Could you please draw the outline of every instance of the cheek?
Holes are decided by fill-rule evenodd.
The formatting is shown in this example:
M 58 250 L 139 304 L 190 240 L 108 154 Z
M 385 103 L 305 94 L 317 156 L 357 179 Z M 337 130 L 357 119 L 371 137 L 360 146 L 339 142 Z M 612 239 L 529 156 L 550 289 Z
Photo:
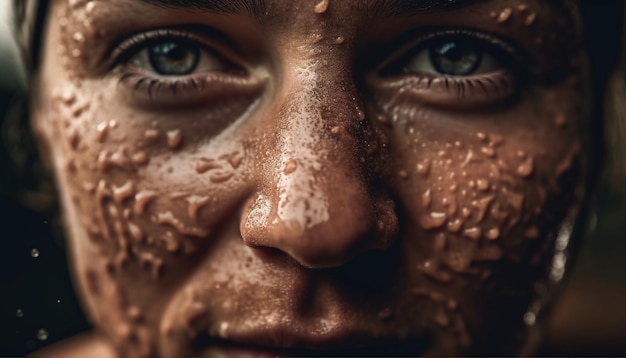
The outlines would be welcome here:
M 524 293 L 506 298 L 512 303 L 505 315 L 522 314 L 528 307 L 528 297 L 535 281 L 544 279 L 550 251 L 558 230 L 565 220 L 575 216 L 583 181 L 580 157 L 580 111 L 566 99 L 570 94 L 563 90 L 563 96 L 548 96 L 526 103 L 497 116 L 490 114 L 483 116 L 466 114 L 461 117 L 426 109 L 417 109 L 409 104 L 395 103 L 387 107 L 395 110 L 388 116 L 394 119 L 389 135 L 391 157 L 396 158 L 389 181 L 396 192 L 401 219 L 404 251 L 409 259 L 409 271 L 415 284 L 443 294 L 458 303 L 472 326 L 481 325 L 480 317 L 494 316 L 495 309 L 488 312 L 468 313 L 468 307 L 478 307 L 508 292 Z M 471 290 L 459 286 L 460 281 L 479 289 Z
M 122 271 L 128 264 L 145 268 L 145 275 L 158 280 L 168 261 L 178 261 L 183 256 L 194 254 L 208 244 L 207 238 L 218 229 L 221 221 L 238 206 L 245 193 L 248 164 L 246 156 L 248 146 L 241 136 L 224 135 L 220 138 L 215 138 L 212 127 L 202 122 L 215 123 L 212 118 L 233 118 L 234 109 L 203 116 L 202 120 L 192 117 L 157 116 L 139 115 L 123 110 L 111 111 L 111 102 L 105 95 L 77 97 L 74 93 L 86 93 L 78 89 L 53 97 L 51 122 L 55 137 L 61 139 L 53 141 L 57 170 L 62 171 L 60 187 L 68 193 L 81 225 L 90 241 L 111 260 L 111 270 Z

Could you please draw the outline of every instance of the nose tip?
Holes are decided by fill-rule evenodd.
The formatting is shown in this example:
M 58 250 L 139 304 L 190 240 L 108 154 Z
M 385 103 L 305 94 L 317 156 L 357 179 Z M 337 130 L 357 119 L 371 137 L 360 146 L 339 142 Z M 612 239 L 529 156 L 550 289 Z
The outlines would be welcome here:
M 324 189 L 317 187 L 315 193 L 309 193 L 278 191 L 275 198 L 261 196 L 251 205 L 247 216 L 242 222 L 241 231 L 244 242 L 250 247 L 262 247 L 278 249 L 293 258 L 303 266 L 311 268 L 328 268 L 341 266 L 367 251 L 386 249 L 390 245 L 397 230 L 397 221 L 391 201 L 371 199 L 369 193 L 361 183 L 354 182 L 349 185 L 342 180 L 329 181 Z

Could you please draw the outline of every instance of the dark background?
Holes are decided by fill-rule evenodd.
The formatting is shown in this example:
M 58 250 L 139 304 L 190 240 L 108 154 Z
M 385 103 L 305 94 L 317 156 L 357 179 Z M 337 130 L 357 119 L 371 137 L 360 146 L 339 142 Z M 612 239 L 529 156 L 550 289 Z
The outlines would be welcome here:
M 19 93 L 23 93 L 22 77 L 18 69 L 13 44 L 9 41 L 6 6 L 10 1 L 0 0 L 0 356 L 21 356 L 85 330 L 89 327 L 75 296 L 66 264 L 65 248 L 59 229 L 58 219 L 50 214 L 51 202 L 44 188 L 30 176 L 22 176 L 14 170 L 16 161 L 29 164 L 28 153 L 20 150 L 29 146 L 4 124 L 7 115 L 20 99 Z M 608 105 L 611 116 L 607 132 L 607 144 L 609 148 L 609 160 L 596 200 L 596 229 L 584 242 L 574 270 L 551 316 L 546 345 L 539 354 L 554 356 L 626 356 L 626 169 L 626 94 L 623 75 L 617 75 L 613 84 L 612 103 Z

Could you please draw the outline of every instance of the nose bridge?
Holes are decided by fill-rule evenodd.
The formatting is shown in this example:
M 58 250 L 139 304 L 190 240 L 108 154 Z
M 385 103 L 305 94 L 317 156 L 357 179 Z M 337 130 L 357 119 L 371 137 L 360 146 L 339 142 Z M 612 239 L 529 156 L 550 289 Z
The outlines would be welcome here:
M 277 186 L 279 194 L 277 213 L 278 219 L 291 225 L 297 224 L 305 231 L 328 220 L 332 198 L 328 196 L 334 191 L 333 186 L 342 185 L 343 180 L 350 181 L 352 186 L 363 186 L 359 181 L 360 171 L 354 160 L 356 139 L 345 131 L 351 119 L 357 112 L 353 94 L 348 91 L 338 91 L 340 87 L 346 88 L 345 74 L 341 77 L 334 76 L 322 65 L 318 63 L 306 62 L 294 68 L 294 81 L 287 83 L 285 90 L 289 92 L 278 120 L 283 131 L 279 136 L 278 148 L 280 161 Z
M 383 246 L 379 242 L 388 242 L 387 238 L 378 240 L 375 194 L 367 184 L 359 158 L 359 133 L 351 128 L 361 120 L 363 112 L 359 109 L 355 86 L 351 82 L 349 68 L 339 63 L 331 63 L 333 56 L 327 56 L 319 60 L 315 56 L 301 59 L 290 67 L 278 95 L 281 99 L 276 106 L 274 122 L 278 131 L 274 147 L 269 150 L 273 159 L 266 161 L 271 167 L 264 171 L 261 199 L 257 198 L 253 206 L 264 207 L 268 212 L 265 220 L 247 220 L 242 226 L 244 241 L 251 246 L 264 246 L 276 248 L 286 253 L 307 267 L 329 267 L 341 265 L 365 250 Z M 253 207 L 249 213 L 254 213 L 257 208 Z

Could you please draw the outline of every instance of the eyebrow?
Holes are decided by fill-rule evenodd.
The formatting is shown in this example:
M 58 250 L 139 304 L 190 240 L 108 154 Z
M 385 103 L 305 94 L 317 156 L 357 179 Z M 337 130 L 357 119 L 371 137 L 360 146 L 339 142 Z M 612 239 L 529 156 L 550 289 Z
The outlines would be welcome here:
M 409 15 L 422 13 L 426 12 L 441 11 L 456 9 L 473 2 L 475 3 L 479 1 L 463 0 L 368 0 L 368 6 L 373 10 L 372 12 L 385 16 L 402 15 Z
M 157 6 L 173 8 L 187 8 L 210 12 L 230 14 L 238 14 L 243 13 L 258 17 L 265 13 L 267 7 L 266 0 L 143 0 L 143 1 Z
M 256 17 L 260 17 L 264 15 L 268 7 L 267 0 L 142 0 L 145 2 L 162 7 L 179 8 L 190 8 L 210 12 L 230 14 L 239 14 L 244 13 Z M 473 1 L 468 0 L 368 0 L 367 5 L 371 13 L 384 16 L 403 15 L 408 15 L 425 12 L 449 10 L 460 7 Z

